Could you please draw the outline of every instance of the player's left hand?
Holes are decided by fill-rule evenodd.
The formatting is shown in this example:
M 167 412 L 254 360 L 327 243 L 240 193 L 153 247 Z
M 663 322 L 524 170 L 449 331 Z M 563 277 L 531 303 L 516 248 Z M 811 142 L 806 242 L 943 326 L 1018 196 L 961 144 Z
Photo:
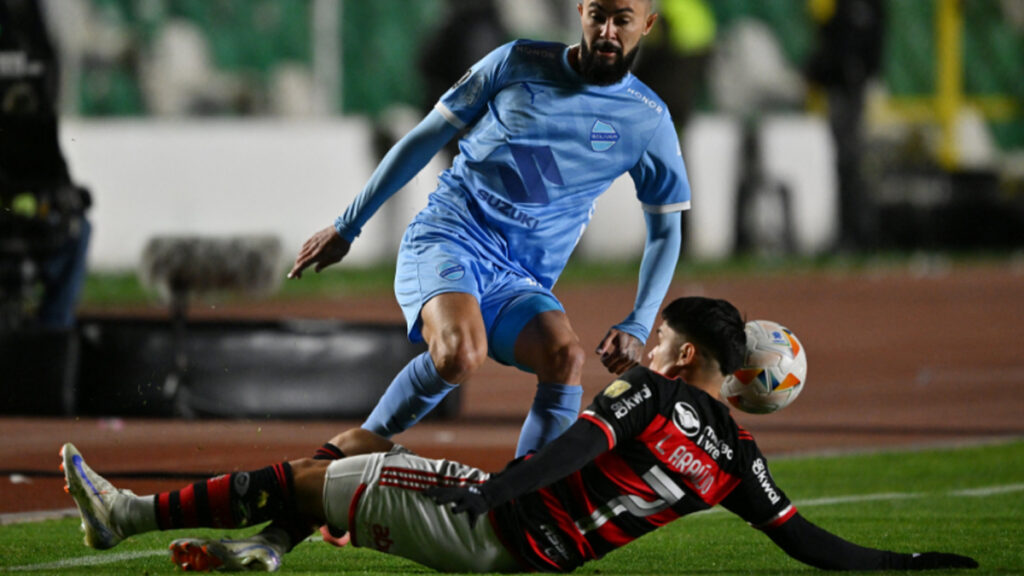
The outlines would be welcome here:
M 478 518 L 488 512 L 490 507 L 485 497 L 475 485 L 466 487 L 437 487 L 426 490 L 424 494 L 432 499 L 439 505 L 453 504 L 452 511 L 456 513 L 466 513 L 471 527 L 475 525 Z
M 601 358 L 602 364 L 611 372 L 615 374 L 621 374 L 641 362 L 644 346 L 637 337 L 612 327 L 595 351 Z

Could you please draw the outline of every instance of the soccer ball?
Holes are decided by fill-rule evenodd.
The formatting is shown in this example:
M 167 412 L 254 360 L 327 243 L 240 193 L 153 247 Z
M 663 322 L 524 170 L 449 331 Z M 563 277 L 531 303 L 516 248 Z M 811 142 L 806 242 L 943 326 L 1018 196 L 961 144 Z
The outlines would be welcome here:
M 721 390 L 721 396 L 738 409 L 751 413 L 764 414 L 775 412 L 790 404 L 802 391 L 806 379 L 807 363 L 805 349 L 795 335 L 787 328 L 775 322 L 764 320 L 746 322 L 747 350 L 743 366 L 725 378 Z

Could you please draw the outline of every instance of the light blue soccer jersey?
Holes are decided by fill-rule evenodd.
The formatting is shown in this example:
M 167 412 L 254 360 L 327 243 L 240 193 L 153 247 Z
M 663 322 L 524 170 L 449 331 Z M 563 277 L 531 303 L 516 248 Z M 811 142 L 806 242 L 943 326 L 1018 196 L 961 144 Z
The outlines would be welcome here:
M 553 286 L 591 218 L 595 200 L 621 175 L 628 171 L 636 185 L 638 199 L 646 212 L 667 213 L 689 209 L 690 189 L 675 129 L 665 105 L 650 89 L 631 74 L 613 86 L 587 85 L 568 63 L 566 45 L 520 40 L 500 47 L 473 66 L 463 79 L 443 95 L 435 107 L 453 126 L 470 128 L 459 144 L 460 151 L 451 168 L 442 173 L 439 188 L 431 195 L 428 206 L 413 221 L 459 230 L 485 256 L 533 278 L 547 289 Z

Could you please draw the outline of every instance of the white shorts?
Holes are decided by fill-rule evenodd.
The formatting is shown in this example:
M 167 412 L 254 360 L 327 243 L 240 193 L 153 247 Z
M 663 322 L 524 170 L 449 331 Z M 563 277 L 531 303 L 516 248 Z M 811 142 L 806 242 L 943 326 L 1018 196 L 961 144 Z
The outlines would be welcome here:
M 439 506 L 420 492 L 435 486 L 450 486 L 481 483 L 489 477 L 486 472 L 456 462 L 423 458 L 400 448 L 389 452 L 348 457 L 333 462 L 327 469 L 324 490 L 324 511 L 329 526 L 349 531 L 352 544 L 407 558 L 440 571 L 453 572 L 518 572 L 524 570 L 502 544 L 488 518 L 479 518 L 474 527 L 470 527 L 467 514 L 453 514 L 449 506 Z

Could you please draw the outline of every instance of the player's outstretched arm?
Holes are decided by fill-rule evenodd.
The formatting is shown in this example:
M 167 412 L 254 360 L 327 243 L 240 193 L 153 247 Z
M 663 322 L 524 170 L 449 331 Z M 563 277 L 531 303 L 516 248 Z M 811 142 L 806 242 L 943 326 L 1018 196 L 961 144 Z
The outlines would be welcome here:
M 304 245 L 288 277 L 299 278 L 306 267 L 316 264 L 316 272 L 341 260 L 347 253 L 352 242 L 360 233 L 363 226 L 386 201 L 410 181 L 458 131 L 438 111 L 432 111 L 414 128 L 393 146 L 378 166 L 363 189 L 346 210 L 335 222 L 334 226 L 317 232 Z
M 335 227 L 342 236 L 351 242 L 359 234 L 363 226 L 382 205 L 421 171 L 445 144 L 449 142 L 457 133 L 458 129 L 447 121 L 440 112 L 433 110 L 420 123 L 398 141 L 383 158 L 360 193 L 335 222 Z
M 908 554 L 863 547 L 847 541 L 813 524 L 797 513 L 782 525 L 765 530 L 765 534 L 790 556 L 802 562 L 818 568 L 832 570 L 921 570 L 961 568 L 977 568 L 978 564 L 973 558 L 949 553 L 931 552 Z
M 636 300 L 633 311 L 623 322 L 611 328 L 596 350 L 604 366 L 612 373 L 619 374 L 641 362 L 644 345 L 656 318 L 658 311 L 671 283 L 679 257 L 681 242 L 681 217 L 679 211 L 664 214 L 645 212 L 647 235 L 639 275 Z

